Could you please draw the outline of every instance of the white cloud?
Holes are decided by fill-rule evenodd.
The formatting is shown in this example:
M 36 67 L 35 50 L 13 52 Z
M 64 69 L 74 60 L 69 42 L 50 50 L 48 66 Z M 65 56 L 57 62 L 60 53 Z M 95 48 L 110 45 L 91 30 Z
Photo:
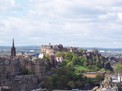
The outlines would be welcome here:
M 118 15 L 118 19 L 122 20 L 122 12 L 119 12 Z
M 116 43 L 122 42 L 120 34 L 121 35 L 122 34 L 121 29 L 122 29 L 121 24 L 122 16 L 121 12 L 122 12 L 120 4 L 121 0 L 109 0 L 105 1 L 93 0 L 28 0 L 25 2 L 17 0 L 0 0 L 0 13 L 1 11 L 0 18 L 0 36 L 1 34 L 0 40 L 4 39 L 6 40 L 11 38 L 16 37 L 16 40 L 20 40 L 21 41 L 17 41 L 18 45 L 24 45 L 33 44 L 32 41 L 35 41 L 35 45 L 41 45 L 41 43 L 46 43 L 50 42 L 55 43 L 60 43 L 60 42 L 66 45 L 81 46 L 90 46 L 107 47 L 110 43 L 114 44 L 110 47 L 121 47 L 121 45 L 116 45 Z M 101 42 L 103 43 L 101 46 Z M 116 42 L 115 44 L 114 41 Z
M 9 10 L 13 8 L 15 8 L 16 5 L 15 0 L 0 0 L 0 12 L 5 12 L 3 11 Z

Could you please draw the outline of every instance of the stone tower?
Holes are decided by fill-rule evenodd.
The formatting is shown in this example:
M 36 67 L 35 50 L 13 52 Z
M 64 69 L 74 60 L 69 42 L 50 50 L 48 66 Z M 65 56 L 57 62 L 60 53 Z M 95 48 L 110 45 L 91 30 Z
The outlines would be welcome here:
M 11 49 L 11 57 L 15 57 L 16 55 L 16 49 L 14 45 L 14 38 L 13 41 Z

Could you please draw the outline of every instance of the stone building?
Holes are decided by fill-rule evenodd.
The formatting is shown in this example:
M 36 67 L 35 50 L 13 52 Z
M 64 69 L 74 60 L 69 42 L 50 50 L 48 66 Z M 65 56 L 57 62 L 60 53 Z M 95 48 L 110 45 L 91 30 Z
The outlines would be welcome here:
M 41 53 L 48 55 L 54 55 L 58 52 L 77 52 L 78 50 L 77 49 L 79 48 L 75 47 L 63 47 L 63 45 L 62 44 L 56 45 L 51 45 L 49 42 L 49 45 L 42 45 L 41 48 Z
M 40 81 L 45 78 L 45 73 L 46 69 L 45 64 L 43 61 L 43 60 L 37 58 L 35 59 L 34 57 L 34 59 L 30 57 L 29 58 L 19 57 L 16 56 L 16 57 L 13 58 L 13 57 L 0 58 L 0 75 L 1 80 L 0 87 L 3 87 L 1 88 L 6 90 L 4 91 L 29 91 L 33 89 L 35 88 L 33 87 L 36 87 L 38 81 Z M 33 72 L 31 73 L 25 73 L 28 75 L 23 74 L 23 70 L 25 72 L 27 72 L 27 70 Z M 36 80 L 33 80 L 34 79 Z
M 43 78 L 44 80 L 45 74 L 46 69 L 45 64 L 43 60 L 38 58 L 34 58 L 31 56 L 22 56 L 16 55 L 16 49 L 14 45 L 14 40 L 13 38 L 13 43 L 11 49 L 11 54 L 10 56 L 0 57 L 0 91 L 2 90 L 3 91 L 29 91 L 33 89 L 35 89 L 38 84 L 38 82 L 42 81 Z
M 41 48 L 41 53 L 49 55 L 53 55 L 57 52 L 59 51 L 63 51 L 64 50 L 63 45 L 59 44 L 60 45 L 51 45 L 49 42 L 49 45 L 42 45 Z
M 32 69 L 32 70 L 37 78 L 39 79 L 37 80 L 41 80 L 44 79 L 46 71 L 46 67 L 44 61 L 40 59 L 36 58 L 38 59 L 32 59 L 32 65 L 31 63 L 32 67 L 31 65 Z

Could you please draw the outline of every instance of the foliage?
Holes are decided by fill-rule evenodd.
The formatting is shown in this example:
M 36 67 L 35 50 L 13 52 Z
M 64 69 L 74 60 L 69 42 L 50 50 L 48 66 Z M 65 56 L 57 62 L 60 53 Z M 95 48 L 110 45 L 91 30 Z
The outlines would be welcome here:
M 77 65 L 76 68 L 76 70 L 85 71 L 91 71 L 83 66 L 81 66 Z
M 97 80 L 101 82 L 103 79 L 101 75 L 97 75 L 96 78 Z
M 65 56 L 65 52 L 57 52 L 56 55 L 58 57 L 64 57 Z
M 47 61 L 48 59 L 49 61 L 50 56 L 48 55 L 44 55 L 43 59 Z
M 120 73 L 122 73 L 122 64 L 116 64 L 115 70 Z
M 104 71 L 109 70 L 110 66 L 108 61 L 106 61 L 104 57 L 99 54 L 98 55 L 98 50 L 95 49 L 93 53 L 87 55 L 85 52 L 85 55 L 82 49 L 80 49 L 78 55 L 77 53 L 67 52 L 60 52 L 56 53 L 57 58 L 58 57 L 62 57 L 63 58 L 63 62 L 58 63 L 58 65 L 56 65 L 60 68 L 56 68 L 52 70 L 50 70 L 50 73 L 54 73 L 53 74 L 49 76 L 51 77 L 47 79 L 44 81 L 49 83 L 44 86 L 47 87 L 45 86 L 49 85 L 48 88 L 49 89 L 68 89 L 79 88 L 79 89 L 85 86 L 85 84 L 92 84 L 90 85 L 94 84 L 93 79 L 88 78 L 84 77 L 83 77 L 82 73 L 85 72 L 96 71 L 100 71 L 98 70 Z M 103 78 L 102 77 L 98 75 L 96 78 L 97 80 L 101 81 Z M 120 72 L 122 70 L 121 66 L 117 66 L 117 68 Z M 48 59 L 48 57 L 43 57 L 46 59 Z M 105 63 L 108 62 L 107 64 Z M 49 61 L 48 62 L 49 64 Z
M 92 85 L 93 83 L 92 79 L 90 78 L 88 78 L 87 81 L 88 84 Z
M 74 66 L 73 62 L 69 62 L 69 64 L 68 62 L 66 66 L 69 67 L 74 67 Z
M 70 88 L 74 88 L 75 86 L 75 85 L 74 81 L 70 81 L 69 80 L 68 85 Z
M 64 68 L 56 69 L 58 70 L 53 70 L 53 73 L 55 71 L 55 73 L 51 76 L 46 79 L 45 78 L 44 84 L 45 82 L 45 87 L 47 87 L 49 89 L 73 89 L 75 87 L 80 87 L 82 84 L 83 77 L 82 74 L 77 74 L 79 75 L 75 74 L 75 70 L 74 72 L 75 69 L 74 68 L 62 67 Z
M 73 53 L 69 52 L 67 52 L 64 57 L 65 58 L 63 59 L 72 60 L 73 56 Z
M 51 90 L 53 87 L 53 78 L 51 77 L 47 77 L 44 82 L 44 86 L 48 89 Z
M 84 55 L 83 53 L 83 49 L 79 49 L 79 51 L 80 55 L 75 53 L 69 52 L 59 52 L 55 55 L 63 57 L 63 62 L 59 65 L 62 67 L 71 67 L 76 69 L 75 71 L 76 73 L 80 72 L 79 73 L 83 71 L 99 71 L 101 69 L 112 70 L 111 66 L 110 66 L 108 61 L 106 61 L 104 57 L 98 54 L 98 50 L 96 49 L 94 49 L 94 51 L 91 56 L 89 54 L 89 56 L 85 54 L 87 56 L 82 56 Z M 107 64 L 105 63 L 108 62 Z
M 80 55 L 81 54 L 83 53 L 83 49 L 81 47 L 79 50 Z

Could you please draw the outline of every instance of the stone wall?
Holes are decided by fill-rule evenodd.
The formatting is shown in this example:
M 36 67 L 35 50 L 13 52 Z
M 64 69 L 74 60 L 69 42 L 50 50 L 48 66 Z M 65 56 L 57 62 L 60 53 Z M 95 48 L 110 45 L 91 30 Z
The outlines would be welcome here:
M 45 76 L 45 69 L 46 71 L 45 65 L 43 61 L 44 60 L 38 59 L 36 59 L 32 60 L 32 57 L 26 58 L 25 57 L 19 58 L 15 57 L 13 60 L 13 58 L 9 59 L 11 58 L 1 58 L 0 61 L 0 68 L 1 72 L 0 70 L 1 77 L 0 77 L 2 80 L 1 79 L 2 86 L 0 83 L 0 87 L 1 86 L 5 88 L 5 91 L 29 91 L 35 88 L 38 84 L 37 85 L 38 81 L 41 81 Z M 31 72 L 31 73 L 26 72 L 27 74 L 25 74 L 22 72 L 27 70 Z M 9 88 L 9 90 L 6 89 Z M 2 91 L 4 91 L 3 89 Z
M 12 83 L 12 91 L 29 91 L 33 89 L 34 89 L 37 84 L 37 78 L 35 76 L 31 75 L 26 75 L 22 76 L 16 76 L 13 82 Z

